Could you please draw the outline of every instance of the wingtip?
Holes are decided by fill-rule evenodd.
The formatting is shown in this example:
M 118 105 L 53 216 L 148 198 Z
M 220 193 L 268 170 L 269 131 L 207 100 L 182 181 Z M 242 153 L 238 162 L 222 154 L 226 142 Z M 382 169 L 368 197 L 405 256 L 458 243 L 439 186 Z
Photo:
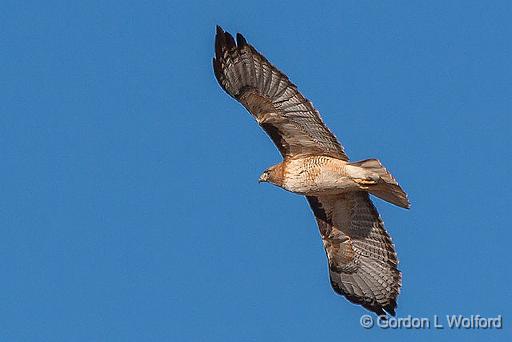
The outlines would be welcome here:
M 236 47 L 235 41 L 233 37 L 230 33 L 225 31 L 224 34 L 225 39 L 226 43 L 228 49 L 230 49 L 234 47 Z
M 396 309 L 397 305 L 395 300 L 390 300 L 389 304 L 381 306 L 382 305 L 368 305 L 362 304 L 365 308 L 371 311 L 381 318 L 382 319 L 387 319 L 388 315 L 392 316 L 396 316 Z
M 245 38 L 241 33 L 237 33 L 236 36 L 236 38 L 237 46 L 240 47 L 247 45 L 247 42 Z
M 228 32 L 223 30 L 222 26 L 216 25 L 215 47 L 216 55 L 217 59 L 221 59 L 223 51 L 228 50 L 236 46 L 235 40 L 232 35 Z
M 384 310 L 392 316 L 396 316 L 396 305 L 395 303 L 391 303 L 383 308 Z
M 221 27 L 217 25 L 216 27 L 215 44 L 214 42 L 215 50 L 215 54 L 217 59 L 220 59 L 222 55 L 222 48 L 225 44 L 225 37 L 224 32 Z

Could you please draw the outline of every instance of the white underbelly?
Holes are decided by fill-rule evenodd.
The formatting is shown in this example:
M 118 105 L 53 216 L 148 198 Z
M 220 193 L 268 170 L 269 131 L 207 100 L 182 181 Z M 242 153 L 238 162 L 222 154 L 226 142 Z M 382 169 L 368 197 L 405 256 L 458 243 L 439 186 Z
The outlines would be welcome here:
M 358 185 L 349 177 L 331 170 L 321 170 L 317 173 L 315 172 L 313 176 L 305 172 L 293 175 L 289 173 L 283 187 L 287 190 L 296 193 L 306 195 L 334 194 L 357 190 L 359 189 Z

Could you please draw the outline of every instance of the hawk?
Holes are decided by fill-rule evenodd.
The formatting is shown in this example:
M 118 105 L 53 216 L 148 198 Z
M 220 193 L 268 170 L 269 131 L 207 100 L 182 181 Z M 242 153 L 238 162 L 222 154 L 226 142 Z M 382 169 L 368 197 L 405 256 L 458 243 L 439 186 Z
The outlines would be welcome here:
M 403 208 L 409 208 L 410 204 L 406 194 L 393 177 L 376 158 L 354 162 L 350 161 L 341 144 L 323 122 L 319 114 L 310 101 L 303 96 L 284 74 L 275 67 L 238 33 L 235 39 L 217 25 L 215 41 L 215 56 L 212 61 L 215 77 L 222 88 L 245 107 L 277 146 L 283 158 L 282 162 L 267 169 L 259 178 L 259 182 L 268 182 L 291 192 L 305 196 L 315 216 L 328 260 L 330 281 L 334 290 L 354 303 L 359 304 L 381 316 L 388 314 L 395 315 L 396 301 L 401 285 L 401 272 L 397 269 L 398 261 L 394 246 L 375 207 L 370 198 L 370 194 Z

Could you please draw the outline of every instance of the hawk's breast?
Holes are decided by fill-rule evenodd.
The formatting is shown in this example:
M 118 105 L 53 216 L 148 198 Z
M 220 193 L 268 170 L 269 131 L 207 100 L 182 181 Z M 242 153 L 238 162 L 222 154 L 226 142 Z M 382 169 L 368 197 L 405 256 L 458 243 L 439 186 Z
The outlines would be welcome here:
M 283 188 L 289 191 L 305 195 L 333 194 L 358 189 L 357 184 L 353 182 L 346 172 L 346 166 L 347 162 L 334 158 L 323 156 L 314 156 L 310 157 L 296 158 L 285 161 L 285 167 L 283 183 Z

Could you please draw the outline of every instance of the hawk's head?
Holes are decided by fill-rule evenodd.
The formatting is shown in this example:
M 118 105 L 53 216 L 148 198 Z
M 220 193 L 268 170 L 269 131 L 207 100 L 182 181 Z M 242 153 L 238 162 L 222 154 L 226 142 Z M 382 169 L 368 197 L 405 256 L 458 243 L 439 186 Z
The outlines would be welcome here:
M 258 182 L 267 182 L 280 186 L 282 185 L 283 175 L 283 169 L 282 164 L 278 164 L 269 168 L 263 172 L 259 178 Z
M 264 182 L 269 182 L 270 174 L 269 170 L 265 170 L 260 176 L 258 181 L 259 183 Z

